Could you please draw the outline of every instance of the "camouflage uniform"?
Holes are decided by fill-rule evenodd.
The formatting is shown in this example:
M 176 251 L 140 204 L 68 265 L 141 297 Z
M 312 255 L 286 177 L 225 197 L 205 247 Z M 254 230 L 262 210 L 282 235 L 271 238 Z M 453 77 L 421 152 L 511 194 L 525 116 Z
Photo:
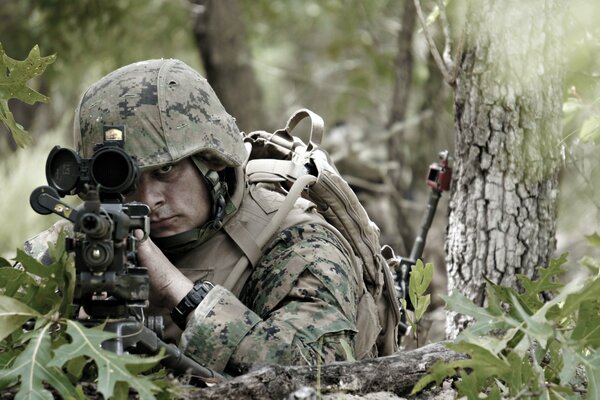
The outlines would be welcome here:
M 77 110 L 74 128 L 78 152 L 84 157 L 91 157 L 94 143 L 102 143 L 102 125 L 125 125 L 127 129 L 125 150 L 134 155 L 141 169 L 173 163 L 188 157 L 216 162 L 235 171 L 235 179 L 224 182 L 212 179 L 213 201 L 222 194 L 215 186 L 228 188 L 225 197 L 227 205 L 222 229 L 200 229 L 191 236 L 197 238 L 181 247 L 184 251 L 169 252 L 163 249 L 172 262 L 192 281 L 209 279 L 216 285 L 191 315 L 179 343 L 186 353 L 202 364 L 218 371 L 226 370 L 235 373 L 236 367 L 250 363 L 313 364 L 354 358 L 354 340 L 357 329 L 357 309 L 360 289 L 354 255 L 308 201 L 300 199 L 281 230 L 261 251 L 261 258 L 252 264 L 251 273 L 230 289 L 221 286 L 236 262 L 248 252 L 233 239 L 236 229 L 256 235 L 265 225 L 285 196 L 280 187 L 246 187 L 243 167 L 248 155 L 233 119 L 225 112 L 206 80 L 182 62 L 175 60 L 154 60 L 125 67 L 110 74 L 95 84 L 84 94 Z M 56 230 L 27 241 L 26 250 L 43 259 L 45 244 L 55 236 Z M 172 325 L 168 330 L 179 336 L 179 331 Z M 197 164 L 204 176 L 211 174 Z M 169 311 L 155 307 L 154 311 L 165 313 Z
M 321 225 L 310 224 L 288 228 L 280 233 L 269 245 L 264 256 L 255 268 L 245 286 L 239 299 L 224 287 L 216 286 L 197 308 L 182 336 L 181 346 L 198 361 L 221 371 L 229 362 L 231 368 L 244 363 L 317 364 L 320 353 L 323 362 L 352 359 L 353 336 L 356 331 L 356 311 L 358 287 L 352 266 L 341 244 L 331 232 Z

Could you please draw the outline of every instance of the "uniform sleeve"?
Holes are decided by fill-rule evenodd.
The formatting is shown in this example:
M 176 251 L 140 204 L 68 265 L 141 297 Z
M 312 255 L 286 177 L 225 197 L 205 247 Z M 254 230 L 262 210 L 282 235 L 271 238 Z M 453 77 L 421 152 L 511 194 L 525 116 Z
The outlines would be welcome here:
M 223 287 L 216 286 L 196 309 L 182 336 L 181 345 L 185 352 L 202 364 L 218 371 L 228 370 L 248 364 L 273 363 L 291 365 L 312 364 L 354 359 L 353 349 L 359 293 L 359 287 L 352 258 L 333 233 L 321 225 L 309 224 L 290 228 L 283 231 L 267 246 L 268 250 L 255 268 L 239 299 Z

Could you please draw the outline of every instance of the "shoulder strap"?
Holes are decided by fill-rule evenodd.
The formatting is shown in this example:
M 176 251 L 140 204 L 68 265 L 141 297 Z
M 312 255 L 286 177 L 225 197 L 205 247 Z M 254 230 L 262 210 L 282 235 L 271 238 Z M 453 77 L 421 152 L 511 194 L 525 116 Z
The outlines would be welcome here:
M 284 201 L 267 226 L 256 240 L 256 245 L 262 249 L 267 243 L 281 228 L 283 222 L 292 209 L 305 187 L 311 185 L 316 181 L 316 177 L 309 175 L 305 175 L 298 178 L 294 183 L 288 193 Z M 249 266 L 249 257 L 243 257 L 236 265 L 224 284 L 224 287 L 231 290 L 238 282 Z

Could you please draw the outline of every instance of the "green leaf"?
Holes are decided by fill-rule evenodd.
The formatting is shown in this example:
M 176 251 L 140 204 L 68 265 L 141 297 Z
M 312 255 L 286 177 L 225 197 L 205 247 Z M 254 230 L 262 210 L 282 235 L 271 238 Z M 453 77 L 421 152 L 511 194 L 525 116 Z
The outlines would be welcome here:
M 26 290 L 30 287 L 37 285 L 33 278 L 25 272 L 19 269 L 11 267 L 0 268 L 0 293 L 6 296 L 16 298 L 21 300 L 23 296 L 18 297 L 17 291 L 22 288 Z
M 433 277 L 433 266 L 431 263 L 423 264 L 422 260 L 419 259 L 411 268 L 408 292 L 409 290 L 409 296 L 415 310 L 415 320 L 419 321 L 426 311 L 430 303 L 430 295 L 423 295 L 428 289 Z
M 77 382 L 82 378 L 84 368 L 88 362 L 87 358 L 83 356 L 73 358 L 66 363 L 66 369 L 69 374 L 74 377 Z
M 434 382 L 439 386 L 445 378 L 453 376 L 456 374 L 455 369 L 459 367 L 456 361 L 447 362 L 439 360 L 432 366 L 428 374 L 422 377 L 414 386 L 410 394 L 413 395 L 420 392 L 424 389 L 430 384 Z
M 588 142 L 592 141 L 596 143 L 600 142 L 600 117 L 593 115 L 584 121 L 581 128 L 579 135 L 580 139 L 584 142 Z
M 27 272 L 42 278 L 50 278 L 54 273 L 53 269 L 48 266 L 41 263 L 33 257 L 21 249 L 17 249 L 15 260 L 20 263 Z
M 12 267 L 12 265 L 9 261 L 2 257 L 0 257 L 0 266 L 1 268 L 8 267 Z
M 142 376 L 133 375 L 128 367 L 130 365 L 144 365 L 149 368 L 160 360 L 160 356 L 145 358 L 124 354 L 119 355 L 100 348 L 103 341 L 116 337 L 114 333 L 106 332 L 99 327 L 87 328 L 72 320 L 67 320 L 67 333 L 73 341 L 56 349 L 54 358 L 49 365 L 60 367 L 70 360 L 80 356 L 87 356 L 95 362 L 98 370 L 98 391 L 102 393 L 105 398 L 111 398 L 117 382 L 125 382 L 137 391 L 142 399 L 155 399 L 153 392 L 159 390 L 150 380 Z
M 60 315 L 69 318 L 72 312 L 71 308 L 76 280 L 76 273 L 73 259 L 64 248 L 66 232 L 60 231 L 56 244 L 48 243 L 48 251 L 53 262 L 51 265 L 45 265 L 19 248 L 15 259 L 22 267 L 26 271 L 25 276 L 35 276 L 35 280 L 24 278 L 17 280 L 13 280 L 10 287 L 13 292 L 16 288 L 21 293 L 14 296 L 43 314 L 58 310 Z
M 53 399 L 52 394 L 44 388 L 43 383 L 47 383 L 57 390 L 60 395 L 65 398 L 75 395 L 75 390 L 60 368 L 50 366 L 49 363 L 52 357 L 51 352 L 51 344 L 49 330 L 52 324 L 48 323 L 43 327 L 32 334 L 28 343 L 24 351 L 19 355 L 10 368 L 6 369 L 0 370 L 0 381 L 6 381 L 20 378 L 20 388 L 14 399 Z
M 596 367 L 595 368 L 587 364 L 585 368 L 586 372 L 586 375 L 588 379 L 587 396 L 587 400 L 600 400 L 600 369 Z
M 598 248 L 600 248 L 600 236 L 597 232 L 593 234 L 585 237 L 589 245 Z
M 420 296 L 417 305 L 415 309 L 415 319 L 420 320 L 426 311 L 430 304 L 430 295 L 428 294 L 425 296 Z
M 591 282 L 587 284 L 581 289 L 569 294 L 564 304 L 560 310 L 560 317 L 565 318 L 572 318 L 574 313 L 577 311 L 582 303 L 588 301 L 595 301 L 598 296 L 598 293 L 600 293 L 600 279 L 596 279 Z
M 529 336 L 529 337 L 534 339 L 541 344 L 541 346 L 545 348 L 548 341 L 553 334 L 553 328 L 543 316 L 538 313 L 534 314 L 534 316 L 530 316 L 521 306 L 515 298 L 514 304 L 523 321 L 527 324 L 523 329 Z
M 468 354 L 471 358 L 467 360 L 461 360 L 462 367 L 473 369 L 473 372 L 481 376 L 489 377 L 497 375 L 504 375 L 510 372 L 510 367 L 507 362 L 483 347 L 464 342 L 457 343 L 450 343 L 446 346 L 455 352 Z
M 350 344 L 343 338 L 340 339 L 340 344 L 345 354 L 345 359 L 348 361 L 357 361 L 354 357 L 354 353 Z
M 578 366 L 578 359 L 577 355 L 573 349 L 570 346 L 564 345 L 562 347 L 562 352 L 563 366 L 561 370 L 559 375 L 560 383 L 564 385 L 569 383 L 575 375 L 577 364 Z
M 5 296 L 0 296 L 0 341 L 4 340 L 9 335 L 16 330 L 21 328 L 24 322 L 32 318 L 35 318 L 41 316 L 37 312 L 21 302 L 13 298 Z
M 589 269 L 591 273 L 597 276 L 600 276 L 600 259 L 592 258 L 594 257 L 585 256 L 578 262 L 583 266 L 584 266 Z
M 570 338 L 573 341 L 577 348 L 583 349 L 590 348 L 600 348 L 600 300 L 592 300 L 581 303 L 578 311 L 576 324 Z
M 480 307 L 476 305 L 468 298 L 457 291 L 453 291 L 450 296 L 441 295 L 446 302 L 448 308 L 453 311 L 474 317 L 476 320 L 483 319 L 487 320 L 491 319 L 495 316 L 484 308 Z
M 0 43 L 0 119 L 10 130 L 17 144 L 22 148 L 31 141 L 31 137 L 15 120 L 8 106 L 8 100 L 13 99 L 18 99 L 29 104 L 33 104 L 36 102 L 48 102 L 48 98 L 27 86 L 27 82 L 33 78 L 42 74 L 45 70 L 47 66 L 55 61 L 56 55 L 41 57 L 39 49 L 37 45 L 33 47 L 26 59 L 22 61 L 15 60 L 7 56 L 4 52 Z
M 537 309 L 541 307 L 542 302 L 538 296 L 544 292 L 554 293 L 564 286 L 563 284 L 558 281 L 559 276 L 566 271 L 562 267 L 567 261 L 567 254 L 563 254 L 558 258 L 552 259 L 549 266 L 546 268 L 538 268 L 536 272 L 539 278 L 532 280 L 525 275 L 517 274 L 517 278 L 524 290 L 524 294 L 520 297 L 530 308 Z

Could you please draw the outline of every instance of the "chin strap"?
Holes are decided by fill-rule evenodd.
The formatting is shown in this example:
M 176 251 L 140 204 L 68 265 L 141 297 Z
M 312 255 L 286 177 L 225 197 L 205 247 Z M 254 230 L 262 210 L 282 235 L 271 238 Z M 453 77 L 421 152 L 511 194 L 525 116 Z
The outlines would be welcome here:
M 210 195 L 211 193 L 212 207 L 212 221 L 213 229 L 218 230 L 223 226 L 223 219 L 226 214 L 226 208 L 229 198 L 228 187 L 226 182 L 222 181 L 219 175 L 216 171 L 210 169 L 199 157 L 194 155 L 191 158 L 203 177 L 207 185 Z

